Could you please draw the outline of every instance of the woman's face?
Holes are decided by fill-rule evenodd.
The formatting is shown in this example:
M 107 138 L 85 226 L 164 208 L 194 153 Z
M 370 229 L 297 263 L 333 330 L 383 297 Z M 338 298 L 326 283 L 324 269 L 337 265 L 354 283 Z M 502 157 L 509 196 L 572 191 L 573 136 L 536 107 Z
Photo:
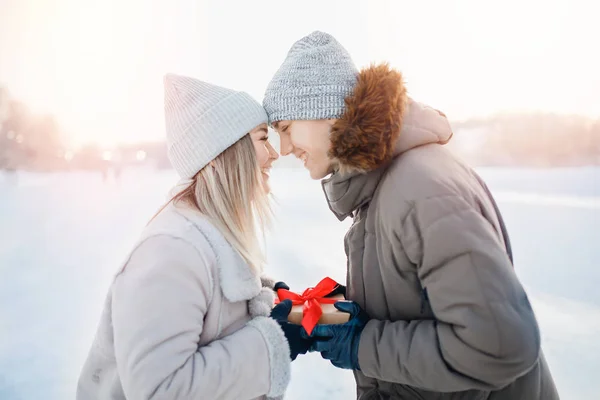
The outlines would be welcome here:
M 252 130 L 250 134 L 255 150 L 258 163 L 263 181 L 264 187 L 267 192 L 270 192 L 270 187 L 268 182 L 272 163 L 279 158 L 279 155 L 268 141 L 268 129 L 266 124 L 261 124 Z

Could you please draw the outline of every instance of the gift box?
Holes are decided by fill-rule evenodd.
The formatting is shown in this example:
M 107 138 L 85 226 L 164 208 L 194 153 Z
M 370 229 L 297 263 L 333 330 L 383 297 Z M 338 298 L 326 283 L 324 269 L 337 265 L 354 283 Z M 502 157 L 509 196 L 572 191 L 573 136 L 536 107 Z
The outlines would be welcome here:
M 340 324 L 348 322 L 350 315 L 335 308 L 333 304 L 338 301 L 346 300 L 342 294 L 329 297 L 325 297 L 340 285 L 331 278 L 324 278 L 314 287 L 308 288 L 301 294 L 295 293 L 285 289 L 279 289 L 277 292 L 278 298 L 275 303 L 288 299 L 292 301 L 293 307 L 288 317 L 288 321 L 295 324 L 302 325 L 309 334 L 317 324 Z

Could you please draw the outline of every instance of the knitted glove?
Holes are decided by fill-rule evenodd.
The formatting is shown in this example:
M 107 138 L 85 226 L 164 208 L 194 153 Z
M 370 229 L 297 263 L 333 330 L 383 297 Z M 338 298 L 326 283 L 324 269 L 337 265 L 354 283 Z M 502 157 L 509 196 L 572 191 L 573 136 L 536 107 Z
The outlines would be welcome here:
M 290 350 L 290 354 L 292 361 L 296 359 L 299 354 L 306 354 L 309 350 L 314 339 L 308 338 L 306 334 L 302 335 L 302 326 L 289 323 L 287 319 L 292 307 L 292 300 L 284 300 L 273 308 L 270 315 L 280 326 L 286 336 Z

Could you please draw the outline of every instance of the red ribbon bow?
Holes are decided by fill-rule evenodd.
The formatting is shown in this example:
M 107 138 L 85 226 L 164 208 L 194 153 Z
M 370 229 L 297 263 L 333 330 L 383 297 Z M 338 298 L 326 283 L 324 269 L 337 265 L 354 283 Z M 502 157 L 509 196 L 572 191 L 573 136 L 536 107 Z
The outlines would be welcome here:
M 303 312 L 302 325 L 308 334 L 311 334 L 314 328 L 322 315 L 321 304 L 333 304 L 337 301 L 336 299 L 326 298 L 324 296 L 329 294 L 340 285 L 331 278 L 327 277 L 322 280 L 313 288 L 308 288 L 300 295 L 285 289 L 277 289 L 278 299 L 274 302 L 277 304 L 281 301 L 288 299 L 292 301 L 293 305 L 298 305 L 303 304 Z

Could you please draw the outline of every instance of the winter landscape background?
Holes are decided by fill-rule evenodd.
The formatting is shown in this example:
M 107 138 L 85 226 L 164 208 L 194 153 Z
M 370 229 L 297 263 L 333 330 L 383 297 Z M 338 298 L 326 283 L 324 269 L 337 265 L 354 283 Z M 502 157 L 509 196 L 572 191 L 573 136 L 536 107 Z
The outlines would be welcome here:
M 73 398 L 77 378 L 95 331 L 105 295 L 113 275 L 148 220 L 165 199 L 165 194 L 175 181 L 174 172 L 140 168 L 125 170 L 118 180 L 104 181 L 100 172 L 29 173 L 20 171 L 9 174 L 0 172 L 0 400 L 38 399 L 60 400 Z M 598 228 L 600 224 L 600 167 L 552 169 L 479 168 L 494 193 L 504 214 L 514 247 L 516 270 L 528 290 L 542 330 L 543 347 L 563 400 L 597 399 L 600 344 L 596 338 L 600 333 L 600 272 L 597 261 L 600 257 Z M 303 169 L 275 168 L 271 184 L 277 199 L 276 212 L 277 220 L 267 246 L 271 275 L 299 288 L 312 285 L 325 275 L 344 281 L 345 263 L 342 240 L 350 221 L 339 223 L 326 207 L 319 183 L 310 180 Z M 350 399 L 355 395 L 351 372 L 336 369 L 315 354 L 298 358 L 294 365 L 287 399 Z
M 358 68 L 385 61 L 403 73 L 410 97 L 444 112 L 456 133 L 448 146 L 478 170 L 491 187 L 505 216 L 513 244 L 517 272 L 528 291 L 540 323 L 544 350 L 563 400 L 600 399 L 600 289 L 600 245 L 600 58 L 595 50 L 600 34 L 597 4 L 588 0 L 524 1 L 435 0 L 424 2 L 409 0 L 305 0 L 301 3 L 276 1 L 167 0 L 0 0 L 0 400 L 74 399 L 76 381 L 96 329 L 105 295 L 112 278 L 148 220 L 165 200 L 166 193 L 176 180 L 167 158 L 164 124 L 163 75 L 172 72 L 244 92 L 261 101 L 267 86 L 294 42 L 315 30 L 330 32 L 347 50 Z M 319 183 L 312 181 L 292 156 L 279 159 L 272 177 L 277 220 L 267 244 L 271 274 L 298 289 L 313 285 L 325 275 L 344 281 L 345 263 L 342 240 L 350 221 L 339 222 L 326 207 Z M 353 375 L 311 354 L 295 361 L 287 399 L 354 399 Z M 278 148 L 278 135 L 273 132 L 269 139 Z

